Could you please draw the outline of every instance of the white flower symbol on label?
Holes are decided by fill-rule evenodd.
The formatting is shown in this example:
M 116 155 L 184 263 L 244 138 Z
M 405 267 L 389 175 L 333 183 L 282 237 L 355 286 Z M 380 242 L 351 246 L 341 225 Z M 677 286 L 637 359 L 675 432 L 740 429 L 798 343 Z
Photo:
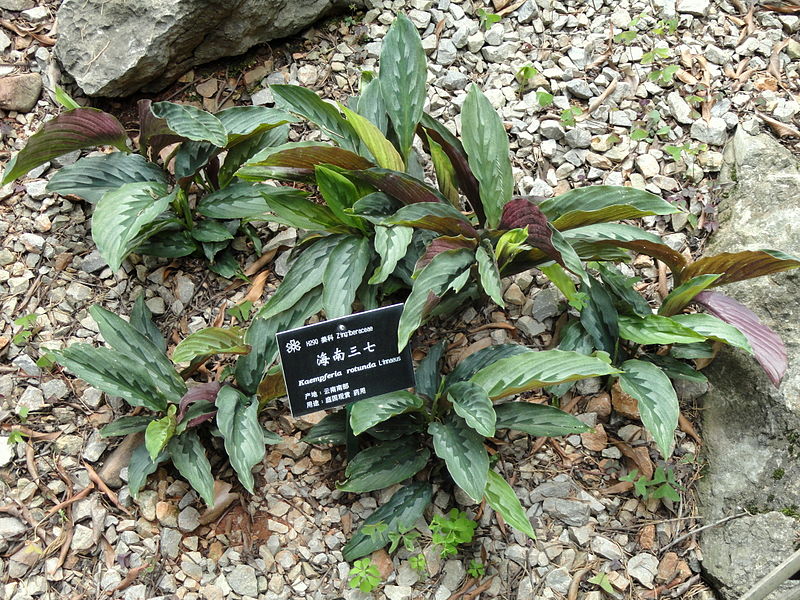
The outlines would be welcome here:
M 286 352 L 291 353 L 296 352 L 301 350 L 301 343 L 297 340 L 293 339 L 288 341 L 286 345 Z

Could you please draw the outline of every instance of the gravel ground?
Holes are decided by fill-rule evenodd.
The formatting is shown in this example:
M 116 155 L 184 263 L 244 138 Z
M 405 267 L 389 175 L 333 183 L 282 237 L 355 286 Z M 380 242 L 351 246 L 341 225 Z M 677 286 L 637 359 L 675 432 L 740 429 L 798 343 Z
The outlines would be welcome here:
M 350 532 L 394 490 L 359 497 L 335 490 L 343 459 L 339 448 L 314 448 L 298 440 L 316 418 L 294 421 L 281 401 L 266 414 L 287 442 L 271 448 L 255 475 L 260 493 L 253 497 L 233 489 L 224 513 L 209 514 L 193 492 L 167 468 L 159 470 L 135 503 L 107 465 L 114 443 L 99 438 L 96 428 L 127 412 L 127 406 L 62 373 L 35 364 L 48 351 L 78 341 L 97 341 L 98 329 L 86 311 L 94 302 L 125 315 L 141 293 L 172 342 L 209 324 L 252 290 L 210 275 L 199 263 L 131 257 L 115 275 L 95 252 L 88 233 L 89 205 L 45 193 L 44 186 L 56 167 L 76 161 L 73 154 L 36 170 L 0 193 L 0 597 L 19 600 L 30 598 L 156 598 L 367 598 L 346 586 L 349 568 L 339 552 Z M 395 14 L 405 12 L 418 27 L 429 55 L 430 112 L 457 130 L 468 83 L 477 82 L 503 116 L 509 130 L 519 192 L 547 197 L 586 184 L 630 185 L 667 196 L 687 209 L 686 214 L 644 220 L 676 249 L 695 254 L 715 226 L 714 205 L 722 191 L 714 184 L 723 145 L 738 125 L 751 133 L 770 130 L 798 150 L 800 17 L 722 0 L 570 0 L 566 1 L 368 0 L 369 11 L 323 22 L 301 36 L 192 73 L 158 97 L 197 102 L 211 110 L 232 104 L 270 104 L 266 83 L 299 83 L 339 100 L 353 89 L 362 70 L 375 68 L 382 40 Z M 433 511 L 446 511 L 458 502 L 479 521 L 476 537 L 455 559 L 443 560 L 427 545 L 428 577 L 411 570 L 406 551 L 374 557 L 384 570 L 385 586 L 374 595 L 391 599 L 558 598 L 601 600 L 600 588 L 586 579 L 605 571 L 616 598 L 712 598 L 699 576 L 701 556 L 689 531 L 703 524 L 695 517 L 692 485 L 700 470 L 694 436 L 679 432 L 674 469 L 685 489 L 680 502 L 638 499 L 619 477 L 634 467 L 646 473 L 656 456 L 640 426 L 590 380 L 564 405 L 597 432 L 542 442 L 524 436 L 503 438 L 501 465 L 534 522 L 536 542 L 498 523 L 491 508 L 471 505 L 461 492 L 437 486 Z M 559 311 L 558 295 L 531 271 L 504 282 L 508 309 L 469 309 L 445 325 L 454 334 L 448 355 L 450 363 L 487 345 L 512 341 L 546 347 Z M 49 47 L 56 4 L 1 0 L 0 73 L 42 72 L 46 87 L 60 76 Z M 56 110 L 46 93 L 30 113 L 0 111 L 3 162 Z M 286 252 L 297 232 L 263 229 L 266 250 L 277 250 L 262 301 L 285 270 Z M 55 513 L 53 507 L 89 488 L 93 468 L 116 490 L 118 498 L 94 490 Z M 659 273 L 648 257 L 633 261 L 649 293 L 655 293 Z M 473 557 L 487 564 L 486 576 L 475 582 L 464 570 Z M 13 320 L 34 313 L 37 321 L 26 340 Z M 126 118 L 131 103 L 92 102 Z M 484 28 L 477 9 L 502 15 L 500 21 Z M 218 461 L 215 472 L 221 481 L 234 482 L 231 471 Z M 428 328 L 420 335 L 418 355 L 433 341 Z M 688 415 L 698 390 L 683 389 Z M 8 444 L 13 429 L 27 434 L 24 443 Z M 238 247 L 249 265 L 256 260 L 243 240 Z M 575 106 L 574 124 L 561 113 Z

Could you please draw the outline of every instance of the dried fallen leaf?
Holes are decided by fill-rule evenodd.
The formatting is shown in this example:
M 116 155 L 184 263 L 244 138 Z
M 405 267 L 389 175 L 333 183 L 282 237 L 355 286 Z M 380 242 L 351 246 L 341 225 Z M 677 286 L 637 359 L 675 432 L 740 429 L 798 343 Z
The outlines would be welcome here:
M 606 448 L 608 441 L 608 437 L 602 424 L 597 424 L 594 429 L 594 431 L 581 434 L 581 436 L 583 447 L 591 451 L 600 452 Z
M 761 113 L 756 110 L 756 115 L 769 125 L 775 134 L 780 138 L 789 137 L 795 137 L 800 138 L 800 133 L 797 129 Z
M 121 487 L 123 483 L 119 475 L 122 468 L 128 466 L 132 452 L 138 446 L 143 443 L 144 434 L 140 432 L 126 436 L 122 442 L 111 454 L 105 461 L 98 474 L 109 486 L 115 489 Z
M 201 525 L 206 525 L 217 520 L 239 496 L 237 493 L 231 493 L 232 485 L 229 483 L 218 480 L 214 481 L 214 503 L 212 507 L 206 509 L 200 516 L 199 521 Z
M 638 401 L 634 398 L 623 391 L 619 385 L 619 382 L 615 382 L 611 391 L 612 405 L 615 411 L 628 418 L 637 420 L 641 417 L 638 408 Z
M 654 467 L 649 455 L 647 447 L 643 446 L 633 447 L 625 442 L 612 439 L 611 441 L 620 451 L 623 455 L 633 461 L 640 474 L 648 479 L 652 479 L 654 471 Z

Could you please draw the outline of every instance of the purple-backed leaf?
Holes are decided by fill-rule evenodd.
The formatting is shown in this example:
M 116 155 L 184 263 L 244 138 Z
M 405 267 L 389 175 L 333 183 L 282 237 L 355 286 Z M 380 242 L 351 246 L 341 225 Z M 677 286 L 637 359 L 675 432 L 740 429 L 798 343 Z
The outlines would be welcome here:
M 744 251 L 732 253 L 726 252 L 713 256 L 705 257 L 689 265 L 682 273 L 681 280 L 688 280 L 697 276 L 707 274 L 722 274 L 712 285 L 713 287 L 793 269 L 800 267 L 800 259 L 779 251 L 763 249 L 765 250 Z
M 486 221 L 480 198 L 479 184 L 470 167 L 466 153 L 458 139 L 454 136 L 441 124 L 428 115 L 424 115 L 420 128 L 434 141 L 440 145 L 447 156 L 450 160 L 455 172 L 457 184 L 466 197 L 482 224 Z
M 695 297 L 692 301 L 703 306 L 708 313 L 737 328 L 744 334 L 753 350 L 756 358 L 773 384 L 778 387 L 788 367 L 788 361 L 786 349 L 783 342 L 778 334 L 760 321 L 759 317 L 742 304 L 730 297 L 718 292 L 703 291 Z
M 142 155 L 151 160 L 155 160 L 162 149 L 171 144 L 182 142 L 188 139 L 177 134 L 171 130 L 164 119 L 159 118 L 154 115 L 151 109 L 152 101 L 148 99 L 139 100 L 137 105 L 138 109 L 140 126 L 139 143 L 139 151 Z
M 444 236 L 436 238 L 428 245 L 424 254 L 418 260 L 415 266 L 415 272 L 419 272 L 423 269 L 439 254 L 446 251 L 459 249 L 463 248 L 473 250 L 477 247 L 477 240 L 459 235 L 460 236 Z
M 178 422 L 182 421 L 190 405 L 194 403 L 202 400 L 214 403 L 221 386 L 220 382 L 209 382 L 192 387 L 184 394 L 180 401 L 179 410 L 177 417 Z
M 126 143 L 128 139 L 124 128 L 115 117 L 98 109 L 88 108 L 78 108 L 63 113 L 45 123 L 37 133 L 30 137 L 26 146 L 9 161 L 0 185 L 4 185 L 27 173 L 32 169 L 64 154 L 84 148 L 109 145 L 117 147 L 120 151 L 129 152 Z
M 199 426 L 201 424 L 212 419 L 217 415 L 217 411 L 215 410 L 211 412 L 204 413 L 196 417 L 190 419 L 187 423 L 187 429 Z
M 548 257 L 564 265 L 561 254 L 553 244 L 553 230 L 549 227 L 547 218 L 535 202 L 528 198 L 518 197 L 504 205 L 500 223 L 500 230 L 507 230 L 528 227 L 528 236 L 527 243 L 532 247 L 540 250 Z
M 383 221 L 383 224 L 414 227 L 431 230 L 444 235 L 456 236 L 461 235 L 477 239 L 479 234 L 468 220 L 459 211 L 448 204 L 436 202 L 421 202 L 405 206 Z
M 357 170 L 368 169 L 374 166 L 371 162 L 357 154 L 341 148 L 327 145 L 314 145 L 287 149 L 269 155 L 259 164 L 267 166 L 306 170 L 312 175 L 316 166 L 326 164 L 348 170 Z
M 407 205 L 424 202 L 440 202 L 449 205 L 448 201 L 436 190 L 417 179 L 404 173 L 378 168 L 369 168 L 371 169 L 349 171 L 344 174 L 370 185 Z

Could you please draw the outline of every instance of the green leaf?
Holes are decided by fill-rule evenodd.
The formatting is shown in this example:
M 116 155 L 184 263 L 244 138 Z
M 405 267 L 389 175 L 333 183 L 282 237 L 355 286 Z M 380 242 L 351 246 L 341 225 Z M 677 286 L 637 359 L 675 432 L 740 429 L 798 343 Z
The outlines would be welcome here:
M 448 204 L 437 202 L 421 202 L 402 207 L 394 215 L 383 220 L 383 225 L 399 225 L 415 227 L 432 230 L 443 235 L 456 236 L 461 235 L 471 238 L 479 238 L 478 233 L 469 221 L 464 217 L 462 213 Z
M 548 278 L 563 294 L 571 306 L 578 310 L 582 309 L 586 301 L 585 294 L 580 294 L 577 290 L 575 284 L 561 265 L 557 263 L 551 263 L 553 264 L 540 266 L 540 269 Z
M 502 516 L 505 522 L 526 535 L 532 539 L 537 539 L 531 524 L 514 490 L 505 480 L 502 476 L 490 469 L 488 473 L 484 496 L 488 504 L 498 513 Z
M 680 275 L 687 264 L 687 259 L 681 254 L 663 243 L 659 237 L 632 225 L 613 223 L 600 223 L 570 230 L 563 235 L 583 256 L 585 251 L 582 247 L 587 249 L 594 246 L 605 247 L 618 247 L 627 249 L 659 259 L 668 266 L 676 277 Z
M 354 435 L 359 435 L 374 426 L 400 414 L 419 409 L 423 406 L 422 398 L 403 390 L 401 390 L 358 401 L 351 406 L 350 419 L 350 424 Z
M 165 184 L 156 182 L 140 182 L 126 184 L 105 194 L 96 205 L 92 218 L 92 237 L 101 255 L 113 271 L 119 270 L 122 262 L 127 256 L 141 241 L 141 232 L 169 207 L 171 199 Z
M 689 360 L 711 358 L 717 355 L 711 342 L 699 342 L 691 344 L 677 344 L 672 346 L 669 354 L 677 359 L 684 359 Z
M 457 176 L 453 165 L 450 159 L 440 144 L 426 134 L 427 142 L 430 150 L 431 160 L 435 169 L 437 184 L 441 192 L 455 208 L 459 208 L 460 202 L 460 198 L 457 183 Z
M 514 183 L 509 155 L 508 137 L 501 118 L 494 109 L 489 101 L 474 83 L 470 88 L 463 106 L 461 115 L 463 144 L 469 160 L 469 164 L 480 185 L 480 197 L 486 217 L 486 227 L 493 229 L 498 228 L 503 206 L 511 199 Z
M 655 315 L 651 315 L 645 318 L 620 315 L 619 319 L 620 337 L 638 344 L 658 344 L 691 343 L 703 341 L 705 337 L 682 325 L 672 318 Z
M 135 499 L 137 499 L 139 492 L 145 484 L 148 477 L 157 470 L 159 464 L 168 459 L 168 453 L 163 452 L 157 457 L 155 461 L 151 459 L 145 444 L 141 444 L 132 452 L 128 468 L 128 488 L 131 496 Z
M 682 314 L 673 316 L 672 320 L 690 329 L 705 338 L 710 339 L 728 344 L 744 350 L 752 355 L 754 352 L 746 336 L 738 329 L 734 326 L 712 315 L 703 313 L 696 313 L 694 314 Z
M 321 288 L 309 292 L 288 310 L 280 313 L 269 319 L 255 317 L 245 334 L 244 342 L 251 348 L 250 352 L 237 358 L 234 374 L 238 385 L 248 395 L 256 394 L 258 387 L 267 368 L 275 362 L 278 354 L 278 347 L 275 335 L 278 331 L 293 329 L 303 325 L 308 318 L 321 310 Z
M 531 352 L 526 347 L 518 344 L 501 344 L 484 348 L 470 355 L 459 363 L 447 377 L 447 386 L 452 385 L 457 382 L 468 380 L 479 371 L 499 360 L 520 354 Z
M 341 240 L 331 252 L 323 277 L 323 306 L 327 319 L 333 319 L 351 314 L 352 310 L 352 305 L 358 289 L 361 285 L 371 257 L 369 241 L 366 237 L 348 236 Z
M 442 377 L 440 373 L 440 363 L 447 342 L 443 341 L 430 347 L 427 354 L 420 362 L 415 373 L 416 385 L 416 392 L 421 395 L 429 399 L 433 399 L 436 396 Z
M 181 475 L 189 482 L 192 487 L 201 497 L 210 508 L 214 505 L 214 479 L 211 471 L 211 467 L 202 444 L 195 430 L 189 430 L 171 439 L 168 445 L 168 451 L 174 465 Z
M 221 328 L 217 327 L 210 327 L 191 334 L 181 341 L 174 349 L 172 359 L 173 363 L 182 363 L 189 362 L 201 357 L 205 357 L 217 354 L 246 354 L 251 348 L 243 342 L 244 333 L 240 327 Z
M 174 414 L 169 414 L 159 419 L 151 421 L 146 428 L 145 437 L 145 446 L 153 463 L 173 436 L 176 428 L 176 419 Z M 175 405 L 170 405 L 173 410 Z
M 73 109 L 82 108 L 61 86 L 55 85 L 55 90 L 54 94 L 56 102 L 65 108 L 69 110 Z
M 130 325 L 149 340 L 155 347 L 163 353 L 166 353 L 166 341 L 158 328 L 152 320 L 152 314 L 144 300 L 144 293 L 140 293 L 137 297 L 132 308 L 129 321 Z
M 328 206 L 317 204 L 306 198 L 300 198 L 296 196 L 273 195 L 268 198 L 268 206 L 273 215 L 266 218 L 271 221 L 298 228 L 312 231 L 319 230 L 331 232 L 343 232 L 351 230 L 339 221 Z
M 689 265 L 681 275 L 680 282 L 704 274 L 723 274 L 709 287 L 715 287 L 733 282 L 740 281 L 794 269 L 800 267 L 800 259 L 776 250 L 765 250 L 744 251 L 732 253 L 723 253 L 713 256 L 703 258 Z
M 544 201 L 538 206 L 548 216 L 558 230 L 563 230 L 610 221 L 649 215 L 665 215 L 681 212 L 676 206 L 649 192 L 630 187 L 614 186 L 590 186 L 571 190 L 561 195 Z
M 195 227 L 191 230 L 191 234 L 194 239 L 201 242 L 223 242 L 229 240 L 234 239 L 233 235 L 225 225 L 217 221 L 209 220 L 204 220 L 196 223 Z
M 266 319 L 291 308 L 310 291 L 323 282 L 324 268 L 334 247 L 341 241 L 342 236 L 327 236 L 315 242 L 304 250 L 291 266 L 283 281 L 269 300 L 258 313 L 258 317 Z
M 345 445 L 346 441 L 346 410 L 342 410 L 326 415 L 317 425 L 313 426 L 302 440 L 306 443 L 311 444 L 324 444 Z
M 488 455 L 483 443 L 483 437 L 468 426 L 463 419 L 453 415 L 444 423 L 434 422 L 429 425 L 428 433 L 432 435 L 434 447 L 437 456 L 445 461 L 449 472 L 456 484 L 471 498 L 477 502 L 482 498 L 486 485 L 489 464 Z
M 346 481 L 337 487 L 343 491 L 363 493 L 385 488 L 400 482 L 416 474 L 427 464 L 430 454 L 428 450 L 424 448 L 420 450 L 415 438 L 381 443 L 361 451 L 349 462 L 345 471 Z
M 139 415 L 135 416 L 129 416 L 118 418 L 110 423 L 101 428 L 99 432 L 101 437 L 112 437 L 123 436 L 144 431 L 153 419 L 152 415 Z
M 141 406 L 157 412 L 166 409 L 167 400 L 147 370 L 142 366 L 131 362 L 129 358 L 123 354 L 107 348 L 95 348 L 87 344 L 77 343 L 59 351 L 52 352 L 57 362 L 94 387 L 114 396 L 120 396 L 133 406 Z
M 158 118 L 164 119 L 171 130 L 179 135 L 194 141 L 207 141 L 221 148 L 227 146 L 228 136 L 224 126 L 218 118 L 208 112 L 189 105 L 178 104 L 170 102 L 156 102 L 151 105 L 151 111 Z
M 343 558 L 347 561 L 351 561 L 369 554 L 389 544 L 389 534 L 393 532 L 402 532 L 412 528 L 418 519 L 422 517 L 425 509 L 431 503 L 432 489 L 430 484 L 426 482 L 413 482 L 398 490 L 389 500 L 365 519 L 361 526 L 342 549 Z M 372 527 L 379 524 L 385 525 L 385 529 L 371 535 L 366 533 Z
M 637 400 L 642 422 L 645 427 L 652 435 L 665 461 L 671 455 L 674 442 L 674 432 L 678 424 L 679 408 L 677 396 L 671 382 L 663 371 L 651 363 L 638 360 L 628 360 L 621 366 L 624 372 L 619 375 L 620 388 L 626 393 Z
M 7 163 L 0 186 L 3 186 L 27 173 L 32 169 L 64 154 L 77 150 L 94 146 L 113 145 L 121 151 L 128 153 L 127 136 L 124 128 L 116 118 L 109 114 L 93 108 L 77 108 L 65 112 L 46 122 L 39 131 L 29 138 L 25 147 Z
M 375 159 L 376 164 L 380 167 L 397 171 L 403 171 L 405 167 L 403 159 L 391 143 L 385 137 L 381 131 L 364 117 L 340 104 L 339 103 L 340 110 L 344 113 L 347 120 L 367 147 Z
M 115 152 L 110 154 L 81 158 L 75 164 L 60 168 L 47 184 L 47 190 L 62 195 L 75 195 L 91 203 L 97 203 L 108 192 L 129 183 L 155 182 L 167 185 L 166 174 L 156 165 L 137 154 Z
M 198 171 L 205 167 L 214 156 L 220 152 L 219 148 L 208 142 L 204 141 L 186 141 L 181 143 L 179 148 L 175 155 L 174 162 L 174 172 L 176 180 L 185 180 L 188 178 L 193 178 Z
M 595 266 L 599 272 L 602 280 L 606 285 L 609 290 L 620 301 L 616 303 L 624 305 L 624 312 L 632 312 L 641 317 L 646 317 L 652 315 L 652 310 L 646 300 L 637 292 L 633 288 L 633 284 L 641 281 L 637 278 L 624 276 L 617 268 L 598 262 Z
M 132 325 L 116 315 L 98 305 L 94 305 L 88 310 L 97 324 L 104 340 L 116 351 L 125 356 L 128 363 L 135 363 L 145 369 L 159 390 L 163 398 L 172 402 L 176 402 L 186 393 L 187 389 L 185 384 L 163 352 Z
M 677 314 L 690 303 L 695 296 L 712 285 L 715 281 L 722 276 L 719 274 L 708 274 L 695 277 L 676 287 L 665 297 L 661 306 L 658 311 L 659 314 L 667 317 Z
M 398 138 L 400 154 L 405 157 L 409 154 L 416 128 L 422 117 L 427 91 L 426 87 L 427 71 L 426 59 L 419 34 L 415 26 L 404 14 L 400 13 L 385 36 L 380 57 L 380 68 L 378 80 L 385 107 Z
M 227 133 L 227 147 L 235 146 L 245 141 L 252 136 L 260 134 L 287 123 L 292 123 L 298 121 L 293 116 L 282 110 L 261 106 L 236 106 L 218 112 L 215 116 L 223 125 Z
M 497 264 L 493 256 L 488 253 L 483 246 L 479 246 L 476 252 L 476 256 L 481 284 L 484 290 L 491 298 L 495 303 L 501 307 L 506 307 L 502 294 L 500 275 Z
M 616 354 L 619 334 L 618 313 L 614 305 L 613 298 L 604 285 L 591 277 L 585 277 L 583 281 L 584 292 L 588 294 L 588 299 L 580 314 L 581 324 L 594 341 L 596 348 L 604 351 L 613 356 Z
M 218 176 L 221 189 L 228 186 L 233 179 L 236 172 L 242 165 L 258 153 L 266 148 L 287 144 L 290 127 L 287 123 L 267 130 L 256 135 L 248 136 L 229 149 L 220 168 Z
M 452 404 L 456 414 L 463 418 L 469 427 L 485 437 L 491 437 L 495 435 L 495 429 L 496 417 L 493 405 L 484 389 L 471 381 L 462 381 L 451 385 L 447 390 L 448 398 Z
M 470 380 L 484 388 L 492 400 L 563 382 L 618 373 L 619 371 L 601 359 L 576 353 L 556 350 L 529 351 L 498 360 L 474 374 Z
M 380 83 L 378 79 L 373 79 L 364 86 L 356 103 L 357 112 L 372 123 L 386 136 L 388 126 L 388 116 L 386 113 L 385 106 L 380 89 Z M 365 80 L 362 79 L 362 85 Z
M 257 185 L 249 183 L 235 183 L 203 197 L 198 204 L 197 212 L 207 217 L 219 219 L 250 219 L 261 218 L 266 221 L 270 218 L 267 214 L 270 210 L 270 199 L 277 197 L 289 202 L 300 201 L 306 197 L 306 192 L 285 186 Z
M 258 419 L 258 398 L 248 398 L 237 390 L 229 386 L 223 386 L 216 398 L 217 412 L 216 421 L 224 440 L 225 448 L 232 466 L 236 472 L 241 483 L 250 493 L 254 493 L 254 479 L 252 473 L 252 468 L 263 460 L 265 449 L 263 429 Z
M 530 435 L 540 437 L 552 437 L 592 431 L 589 427 L 571 415 L 550 405 L 529 403 L 521 401 L 500 404 L 495 407 L 497 418 L 496 429 L 510 429 L 524 432 Z
M 405 256 L 414 232 L 413 228 L 401 226 L 375 226 L 374 248 L 381 257 L 381 262 L 367 283 L 374 285 L 385 282 L 395 269 L 399 260 Z
M 343 148 L 353 152 L 358 152 L 359 144 L 359 139 L 352 127 L 341 115 L 335 107 L 319 98 L 314 92 L 303 87 L 291 85 L 271 85 L 270 88 L 275 98 L 277 106 L 301 116 L 317 125 Z
M 356 228 L 365 231 L 363 220 L 346 212 L 359 198 L 359 193 L 356 187 L 349 179 L 335 171 L 324 166 L 317 166 L 315 170 L 315 178 L 321 194 L 326 203 L 338 220 L 347 226 Z
M 474 259 L 472 252 L 466 249 L 444 251 L 438 254 L 431 261 L 420 273 L 414 283 L 411 293 L 405 303 L 398 329 L 398 353 L 406 346 L 411 336 L 434 306 L 438 303 L 447 290 L 454 279 L 460 275 L 462 271 L 471 265 Z
M 647 355 L 647 360 L 653 363 L 661 369 L 671 379 L 681 379 L 701 383 L 708 383 L 707 377 L 690 365 L 676 359 L 671 356 Z

